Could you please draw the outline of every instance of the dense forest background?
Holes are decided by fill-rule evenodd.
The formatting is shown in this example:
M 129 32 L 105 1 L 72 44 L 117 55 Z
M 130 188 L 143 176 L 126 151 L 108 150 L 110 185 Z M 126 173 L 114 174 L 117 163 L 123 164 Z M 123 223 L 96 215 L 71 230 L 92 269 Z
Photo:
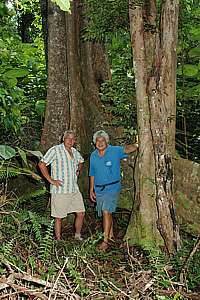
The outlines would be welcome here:
M 1 244 L 0 249 L 0 294 L 6 299 L 79 299 L 180 299 L 199 299 L 199 232 L 198 223 L 193 226 L 193 210 L 197 210 L 199 202 L 199 181 L 191 192 L 196 200 L 197 205 L 187 210 L 188 203 L 181 193 L 182 205 L 190 217 L 189 226 L 181 225 L 182 246 L 175 256 L 167 259 L 165 252 L 124 245 L 121 242 L 125 234 L 130 215 L 130 210 L 122 208 L 118 210 L 115 219 L 119 238 L 110 253 L 100 253 L 96 251 L 96 245 L 101 238 L 100 225 L 95 219 L 94 207 L 86 200 L 87 212 L 85 224 L 85 234 L 87 238 L 82 245 L 69 239 L 57 244 L 53 239 L 53 221 L 49 218 L 48 188 L 37 169 L 37 162 L 46 147 L 44 141 L 48 140 L 50 126 L 45 115 L 47 99 L 51 93 L 47 79 L 49 72 L 49 51 L 47 18 L 53 23 L 46 1 L 32 0 L 24 1 L 1 1 L 0 6 L 0 137 L 0 154 L 1 158 L 0 173 L 1 186 L 0 191 Z M 97 56 L 91 70 L 97 75 L 91 89 L 98 91 L 98 96 L 94 96 L 93 91 L 84 89 L 87 84 L 86 72 L 82 80 L 84 93 L 92 100 L 78 105 L 89 107 L 86 112 L 97 114 L 97 107 L 101 117 L 95 120 L 109 129 L 114 143 L 130 143 L 135 140 L 138 131 L 137 124 L 136 93 L 134 83 L 134 73 L 131 43 L 128 1 L 86 0 L 80 3 L 82 16 L 86 19 L 81 26 L 81 43 L 86 44 L 88 48 L 82 48 L 83 57 L 82 66 L 86 60 L 89 67 L 88 55 Z M 176 156 L 198 163 L 200 162 L 200 26 L 200 9 L 198 0 L 180 0 L 177 57 L 177 71 L 176 140 Z M 93 148 L 88 136 L 85 148 L 83 146 L 86 136 L 80 134 L 81 138 L 78 144 L 87 160 L 89 153 Z M 72 235 L 72 221 L 65 226 L 66 239 Z M 75 11 L 66 17 L 68 24 L 77 16 Z M 124 188 L 124 195 L 132 194 L 130 184 Z M 189 170 L 198 177 L 197 164 Z M 73 29 L 68 26 L 69 43 L 74 41 L 70 35 Z M 126 176 L 132 177 L 132 169 L 125 164 L 125 169 L 130 169 Z M 76 57 L 67 57 L 75 65 Z M 101 68 L 97 58 L 102 56 Z M 88 180 L 85 173 L 82 185 Z M 72 109 L 76 116 L 77 106 Z M 59 55 L 54 48 L 54 57 Z M 73 70 L 68 69 L 73 79 Z M 86 119 L 91 126 L 93 122 Z M 176 176 L 181 178 L 180 171 Z M 75 125 L 73 116 L 71 123 Z M 84 196 L 88 198 L 86 189 Z M 57 7 L 59 17 L 60 9 Z
M 47 78 L 46 67 L 44 39 L 44 32 L 40 5 L 39 1 L 24 1 L 16 4 L 11 2 L 8 6 L 2 1 L 1 6 L 1 100 L 1 142 L 6 142 L 11 145 L 37 149 L 40 142 L 41 130 L 44 119 L 46 92 L 46 82 Z M 99 4 L 94 1 L 87 1 L 91 5 L 88 14 L 89 23 L 83 33 L 83 39 L 99 40 L 106 43 L 112 75 L 112 79 L 101 83 L 101 99 L 107 111 L 116 117 L 112 120 L 114 125 L 124 127 L 128 137 L 133 135 L 137 129 L 135 110 L 133 78 L 132 55 L 130 40 L 128 13 L 126 2 L 120 1 L 116 3 L 112 1 Z M 178 57 L 177 80 L 177 120 L 176 143 L 177 153 L 183 157 L 199 162 L 199 69 L 199 10 L 198 3 L 194 1 L 182 1 L 180 5 L 179 28 L 179 41 L 177 51 Z M 30 133 L 32 137 L 31 142 L 28 138 Z M 109 9 L 113 12 L 108 14 Z

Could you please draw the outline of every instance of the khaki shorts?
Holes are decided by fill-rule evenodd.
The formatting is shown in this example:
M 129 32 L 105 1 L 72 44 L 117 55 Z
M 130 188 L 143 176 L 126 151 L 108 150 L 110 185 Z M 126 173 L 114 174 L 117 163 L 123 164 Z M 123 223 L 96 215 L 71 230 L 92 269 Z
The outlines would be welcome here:
M 84 204 L 82 196 L 83 195 L 79 192 L 75 192 L 77 193 L 71 193 L 61 194 L 57 193 L 51 194 L 51 216 L 54 217 L 59 218 L 63 218 L 67 216 L 67 214 L 75 212 L 83 212 L 85 211 Z

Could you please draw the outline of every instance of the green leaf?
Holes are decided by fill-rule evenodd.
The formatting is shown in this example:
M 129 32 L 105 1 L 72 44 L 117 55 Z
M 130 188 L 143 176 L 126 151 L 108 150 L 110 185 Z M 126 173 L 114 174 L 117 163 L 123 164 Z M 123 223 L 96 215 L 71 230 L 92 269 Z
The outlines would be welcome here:
M 198 73 L 198 67 L 196 65 L 186 64 L 182 66 L 179 66 L 177 69 L 177 73 L 178 75 L 182 75 L 182 74 L 187 77 L 195 77 Z
M 24 77 L 29 74 L 28 70 L 24 68 L 15 68 L 13 69 L 8 71 L 3 74 L 5 76 L 3 77 L 11 78 L 20 77 Z
M 40 100 L 36 102 L 35 106 L 36 112 L 39 114 L 37 115 L 43 116 L 45 111 L 46 103 L 46 101 L 44 100 Z
M 4 159 L 9 159 L 15 156 L 16 154 L 16 153 L 15 149 L 7 145 L 0 145 L 0 156 Z
M 200 46 L 196 47 L 190 50 L 188 54 L 190 58 L 193 58 L 198 57 L 196 58 L 200 57 Z
M 189 33 L 190 33 L 189 38 L 192 40 L 196 40 L 200 41 L 200 26 L 198 27 L 192 28 Z
M 41 177 L 37 174 L 31 170 L 26 168 L 21 168 L 20 170 L 24 173 L 22 174 L 29 175 L 36 180 L 41 180 Z
M 21 149 L 18 147 L 17 148 L 18 152 L 22 160 L 25 164 L 27 167 L 28 165 L 27 159 L 25 151 Z
M 26 151 L 39 158 L 40 160 L 43 156 L 43 154 L 39 151 L 26 150 Z
M 60 8 L 62 10 L 68 12 L 70 12 L 70 0 L 52 0 L 52 2 L 56 3 Z
M 18 82 L 17 80 L 18 79 L 14 77 L 12 78 L 8 78 L 8 77 L 4 79 L 8 85 L 10 88 L 11 86 L 11 88 L 16 86 Z
M 194 14 L 196 17 L 200 17 L 200 7 L 194 9 Z

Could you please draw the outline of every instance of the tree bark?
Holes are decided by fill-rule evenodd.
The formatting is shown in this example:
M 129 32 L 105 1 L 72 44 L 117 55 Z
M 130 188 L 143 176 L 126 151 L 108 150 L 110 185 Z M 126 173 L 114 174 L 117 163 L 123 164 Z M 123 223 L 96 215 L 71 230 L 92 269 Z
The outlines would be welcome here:
M 56 24 L 50 21 L 53 16 L 49 15 L 49 34 L 52 38 L 48 44 L 49 52 L 49 56 L 48 89 L 46 114 L 44 127 L 44 131 L 42 137 L 42 145 L 46 149 L 59 142 L 58 138 L 63 134 L 63 130 L 69 128 L 75 130 L 77 137 L 77 146 L 86 157 L 91 149 L 92 135 L 95 130 L 101 128 L 106 121 L 107 117 L 105 113 L 99 97 L 99 89 L 102 82 L 110 77 L 110 71 L 105 49 L 103 44 L 83 40 L 82 33 L 85 25 L 84 8 L 82 2 L 78 0 L 71 2 L 71 14 L 65 13 L 65 15 L 57 8 L 58 12 L 57 17 L 62 15 L 62 21 Z M 54 94 L 56 88 L 59 92 L 62 86 L 65 86 L 65 93 L 60 94 L 60 104 L 61 109 L 59 112 L 60 120 L 55 118 L 54 115 L 58 110 L 59 105 L 55 105 L 55 98 Z M 50 72 L 54 69 L 58 68 L 63 72 Z M 62 56 L 57 57 L 58 53 L 62 53 Z M 53 42 L 57 48 L 53 48 Z M 53 112 L 50 108 L 54 107 Z M 55 132 L 54 125 L 57 129 Z M 60 35 L 61 39 L 58 38 Z
M 136 242 L 148 246 L 153 244 L 158 247 L 164 243 L 167 250 L 170 254 L 174 253 L 180 247 L 180 241 L 179 232 L 174 209 L 173 184 L 173 173 L 172 158 L 174 154 L 175 144 L 175 113 L 176 101 L 175 92 L 176 88 L 175 84 L 176 72 L 176 49 L 178 22 L 178 0 L 166 0 L 162 5 L 160 16 L 160 26 L 157 25 L 157 18 L 156 1 L 152 0 L 146 0 L 142 5 L 130 0 L 130 14 L 131 34 L 135 74 L 136 93 L 137 105 L 138 127 L 140 150 L 138 158 L 136 186 L 135 208 L 126 234 L 126 238 L 131 238 L 132 242 Z
M 69 127 L 69 98 L 68 83 L 67 60 L 66 28 L 65 27 L 65 13 L 58 8 L 51 0 L 49 0 L 48 5 L 48 72 L 47 95 L 47 100 L 45 116 L 45 121 L 42 134 L 41 141 L 42 148 L 46 150 L 52 146 L 60 142 L 62 137 L 63 131 Z

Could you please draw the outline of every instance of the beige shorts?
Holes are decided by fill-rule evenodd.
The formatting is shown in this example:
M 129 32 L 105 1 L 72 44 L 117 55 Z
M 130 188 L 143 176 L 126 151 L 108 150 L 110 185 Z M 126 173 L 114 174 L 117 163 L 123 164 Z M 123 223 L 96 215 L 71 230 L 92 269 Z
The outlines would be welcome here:
M 75 192 L 77 193 L 71 193 L 61 194 L 57 193 L 51 194 L 51 216 L 54 217 L 59 218 L 63 218 L 67 216 L 67 214 L 75 212 L 84 212 L 85 210 L 82 194 L 79 192 Z

